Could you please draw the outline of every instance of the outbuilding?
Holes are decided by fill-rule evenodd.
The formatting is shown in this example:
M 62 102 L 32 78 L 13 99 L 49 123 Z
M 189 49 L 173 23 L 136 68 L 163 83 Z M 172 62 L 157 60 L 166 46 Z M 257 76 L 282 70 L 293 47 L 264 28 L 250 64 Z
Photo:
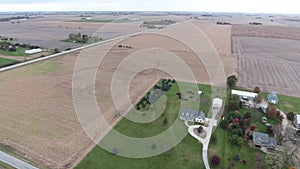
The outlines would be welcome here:
M 300 115 L 298 114 L 294 115 L 294 117 L 293 122 L 296 128 L 299 129 L 300 129 Z
M 38 53 L 41 53 L 42 51 L 43 50 L 39 48 L 37 49 L 25 50 L 25 54 L 29 54 L 30 55 Z

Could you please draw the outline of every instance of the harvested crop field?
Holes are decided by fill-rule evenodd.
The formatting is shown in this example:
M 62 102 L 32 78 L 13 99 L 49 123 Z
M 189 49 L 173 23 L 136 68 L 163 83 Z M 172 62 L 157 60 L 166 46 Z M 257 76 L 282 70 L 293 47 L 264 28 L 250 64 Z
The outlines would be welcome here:
M 27 158 L 46 167 L 57 168 L 73 168 L 94 146 L 93 142 L 89 139 L 81 127 L 74 110 L 74 106 L 72 100 L 72 79 L 75 62 L 79 53 L 77 52 L 49 60 L 8 71 L 0 73 L 0 90 L 1 94 L 0 99 L 1 104 L 0 115 L 0 143 L 6 145 L 10 146 L 25 154 Z M 196 74 L 196 78 L 199 83 L 210 83 L 206 70 L 203 64 L 190 48 L 173 38 L 154 34 L 142 34 L 121 41 L 108 52 L 100 65 L 96 79 L 96 94 L 99 104 L 103 109 L 104 115 L 110 124 L 114 125 L 121 119 L 120 114 L 113 105 L 110 90 L 111 88 L 110 83 L 112 78 L 113 72 L 118 69 L 118 65 L 126 56 L 145 49 L 154 48 L 170 51 L 174 53 L 182 59 L 192 70 Z M 145 70 L 135 76 L 131 82 L 129 87 L 130 101 L 134 103 L 147 92 L 150 87 L 159 79 L 163 77 L 169 77 L 168 73 L 154 69 L 150 70 Z M 226 37 L 221 33 L 211 33 L 207 35 L 218 51 L 221 57 L 230 54 L 230 28 L 226 28 Z M 104 44 L 85 50 L 88 54 L 86 60 L 94 62 L 94 59 L 102 56 L 98 54 L 110 45 Z M 174 33 L 185 34 L 189 27 L 179 25 L 167 28 Z M 133 49 L 119 48 L 118 44 L 131 45 Z M 106 128 L 103 132 L 99 139 L 103 138 L 110 128 Z M 224 64 L 227 67 L 233 66 L 229 62 Z M 89 87 L 90 83 L 83 80 L 83 83 Z M 163 57 L 160 52 L 154 54 Z M 123 70 L 124 75 L 129 72 Z M 219 31 L 219 27 L 214 30 Z
M 232 28 L 232 36 L 238 36 L 255 37 L 266 38 L 283 39 L 300 40 L 300 28 L 295 27 L 279 26 L 260 26 L 242 25 L 233 25 Z
M 249 88 L 254 88 L 255 86 L 259 86 L 265 90 L 269 91 L 273 90 L 285 95 L 290 95 L 298 97 L 300 96 L 300 89 L 299 85 L 300 81 L 300 52 L 299 47 L 300 45 L 300 41 L 281 39 L 260 38 L 240 37 L 233 37 L 234 45 L 234 51 L 239 57 L 238 66 L 238 70 L 239 80 L 238 85 Z
M 61 50 L 64 50 L 68 48 L 75 48 L 83 45 L 82 44 L 74 43 L 63 42 L 62 40 L 67 39 L 70 33 L 78 33 L 87 34 L 91 36 L 101 28 L 99 36 L 104 39 L 107 39 L 139 31 L 141 30 L 138 23 L 133 22 L 129 23 L 115 23 L 111 24 L 107 23 L 94 23 L 90 22 L 86 23 L 66 22 L 69 20 L 79 19 L 81 18 L 75 16 L 61 15 L 55 15 L 51 16 L 41 16 L 41 18 L 35 18 L 17 22 L 13 23 L 9 22 L 0 22 L 0 28 L 1 36 L 5 37 L 14 38 L 14 42 L 18 43 L 27 43 L 40 46 L 46 49 L 53 49 L 57 48 Z M 100 16 L 100 18 L 106 19 L 108 16 Z

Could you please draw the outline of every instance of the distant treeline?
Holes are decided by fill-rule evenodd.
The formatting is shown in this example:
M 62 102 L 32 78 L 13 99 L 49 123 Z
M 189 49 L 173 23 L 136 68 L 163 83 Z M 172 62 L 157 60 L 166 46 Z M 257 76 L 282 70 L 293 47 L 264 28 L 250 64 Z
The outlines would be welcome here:
M 29 17 L 27 16 L 18 16 L 14 17 L 2 18 L 0 18 L 0 22 L 5 22 L 13 20 L 27 19 L 29 19 Z
M 258 22 L 251 22 L 248 24 L 253 25 L 262 25 L 262 23 Z
M 232 25 L 228 22 L 217 22 L 218 25 Z
M 177 23 L 175 22 L 177 21 L 169 20 L 162 20 L 158 21 L 144 21 L 144 23 L 142 24 L 147 25 L 169 25 Z

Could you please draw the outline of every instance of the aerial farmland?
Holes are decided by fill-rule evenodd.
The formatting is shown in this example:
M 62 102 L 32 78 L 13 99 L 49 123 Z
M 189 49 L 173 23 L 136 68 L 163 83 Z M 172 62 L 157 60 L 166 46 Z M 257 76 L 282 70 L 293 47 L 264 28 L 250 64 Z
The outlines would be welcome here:
M 283 100 L 278 107 L 297 114 L 300 110 L 297 104 L 300 94 L 300 40 L 300 28 L 295 25 L 297 18 L 278 15 L 272 16 L 265 14 L 190 13 L 134 14 L 125 12 L 99 13 L 54 13 L 29 14 L 27 19 L 0 22 L 0 33 L 2 45 L 0 51 L 0 89 L 0 150 L 25 161 L 39 168 L 114 168 L 118 167 L 137 168 L 181 168 L 185 166 L 192 168 L 205 168 L 203 163 L 208 163 L 214 168 L 222 167 L 227 168 L 252 168 L 257 162 L 254 157 L 266 155 L 250 146 L 251 140 L 242 142 L 242 146 L 238 148 L 227 139 L 232 136 L 220 127 L 215 126 L 210 145 L 211 149 L 205 150 L 210 160 L 217 155 L 222 159 L 217 165 L 213 165 L 213 160 L 207 161 L 201 153 L 202 145 L 187 133 L 180 144 L 157 156 L 143 159 L 132 159 L 119 156 L 118 148 L 109 152 L 96 145 L 107 138 L 115 129 L 128 136 L 142 138 L 156 135 L 160 132 L 168 131 L 179 117 L 181 103 L 193 99 L 207 117 L 211 115 L 213 97 L 223 99 L 224 114 L 218 113 L 216 125 L 229 116 L 228 103 L 231 99 L 229 86 L 213 90 L 217 84 L 226 84 L 226 77 L 233 76 L 238 79 L 235 88 L 250 91 L 259 86 L 265 96 L 268 92 L 275 91 Z M 129 121 L 127 118 L 135 107 L 146 109 L 143 99 L 153 90 L 159 88 L 159 85 L 167 85 L 168 89 L 165 93 L 167 100 L 161 116 L 147 124 Z M 89 105 L 93 96 L 106 122 L 96 120 L 99 112 L 88 113 L 93 109 L 89 106 L 82 108 L 86 114 L 80 115 L 75 104 L 76 100 L 83 104 Z M 41 53 L 31 55 L 23 52 L 37 47 L 42 49 Z M 226 153 L 233 156 L 239 153 L 244 159 L 234 163 L 233 157 L 226 157 Z M 240 112 L 234 114 L 245 116 L 249 110 L 240 108 Z M 113 90 L 114 82 L 118 84 L 116 99 Z M 2 14 L 0 18 L 9 18 L 17 14 Z M 259 131 L 264 131 L 261 126 L 259 117 L 256 124 Z M 188 123 L 181 122 L 181 129 L 186 130 Z M 185 91 L 180 91 L 180 84 L 190 89 Z M 158 144 L 152 144 L 149 149 L 155 150 Z M 270 123 L 275 124 L 280 123 L 272 119 Z M 170 160 L 169 165 L 163 164 L 166 160 Z M 192 88 L 193 84 L 197 86 L 197 90 Z M 88 41 L 81 41 L 88 36 Z M 131 60 L 130 66 L 125 64 Z M 83 75 L 81 80 L 77 74 Z M 295 154 L 299 157 L 299 149 Z M 216 91 L 225 95 L 215 94 Z M 0 168 L 6 164 L 0 163 Z M 28 62 L 42 59 L 32 63 Z M 97 40 L 91 41 L 96 36 Z M 128 96 L 124 91 L 128 91 Z M 292 121 L 288 125 L 292 126 Z

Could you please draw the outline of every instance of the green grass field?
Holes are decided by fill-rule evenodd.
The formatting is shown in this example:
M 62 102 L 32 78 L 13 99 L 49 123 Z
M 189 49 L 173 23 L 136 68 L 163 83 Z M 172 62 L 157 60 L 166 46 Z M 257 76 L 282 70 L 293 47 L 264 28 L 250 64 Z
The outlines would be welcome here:
M 188 134 L 180 144 L 167 152 L 160 155 L 148 158 L 138 159 L 126 158 L 114 155 L 106 151 L 99 147 L 94 148 L 81 162 L 76 168 L 90 168 L 88 169 L 97 168 L 105 169 L 116 168 L 123 168 L 138 169 L 143 168 L 152 169 L 158 169 L 162 168 L 167 169 L 179 169 L 186 168 L 191 169 L 195 168 L 200 169 L 205 167 L 202 160 L 202 145 Z M 115 127 L 117 131 L 128 136 L 139 138 L 157 135 L 168 129 L 178 117 L 180 110 L 180 101 L 176 94 L 180 91 L 177 85 L 173 85 L 170 90 L 166 94 L 168 99 L 167 106 L 162 116 L 161 116 L 152 122 L 145 124 L 132 122 L 125 118 L 120 121 Z M 198 85 L 199 89 L 203 91 L 201 98 L 209 100 L 211 90 L 210 86 L 204 85 Z M 210 102 L 200 104 L 200 109 L 207 113 L 210 107 Z M 187 89 L 193 85 L 186 83 L 179 83 Z M 164 117 L 168 118 L 168 123 L 164 125 L 163 121 Z M 189 91 L 182 91 L 180 92 L 190 97 L 187 93 Z M 194 90 L 195 94 L 192 100 L 194 100 L 198 92 Z M 187 130 L 187 129 L 182 120 L 182 127 Z
M 127 158 L 114 155 L 108 152 L 97 146 L 86 156 L 76 168 L 79 169 L 112 169 L 116 168 L 125 169 L 139 169 L 143 168 L 148 169 L 186 169 L 184 168 L 191 169 L 205 169 L 202 159 L 201 153 L 202 149 L 202 145 L 195 140 L 195 139 L 188 135 L 182 142 L 172 149 L 165 153 L 160 155 L 148 158 L 139 159 Z
M 0 162 L 0 169 L 14 169 L 14 168 L 7 164 L 1 161 Z
M 1 66 L 14 63 L 19 62 L 16 60 L 8 59 L 4 58 L 0 58 L 0 66 Z
M 287 113 L 288 112 L 294 112 L 300 114 L 300 98 L 296 97 L 280 95 L 278 96 L 279 100 L 279 107 L 278 105 L 279 109 L 280 109 Z
M 154 157 L 142 159 L 136 159 L 126 158 L 114 155 L 106 151 L 99 147 L 94 148 L 81 162 L 76 168 L 80 169 L 83 168 L 128 168 L 135 169 L 142 168 L 157 169 L 164 168 L 181 169 L 204 168 L 204 166 L 201 153 L 202 145 L 189 135 L 187 135 L 183 141 L 171 150 L 163 154 Z M 252 148 L 251 142 L 245 143 L 240 147 L 231 143 L 228 138 L 229 136 L 227 131 L 219 127 L 214 130 L 213 136 L 215 141 L 211 141 L 209 148 L 209 161 L 213 155 L 218 155 L 221 159 L 221 163 L 217 166 L 210 165 L 212 169 L 251 169 L 256 167 L 257 163 L 255 156 L 259 155 L 264 159 L 265 154 L 259 150 Z M 164 112 L 164 116 L 161 116 L 153 122 L 147 124 L 135 123 L 124 118 L 115 127 L 116 130 L 125 135 L 139 138 L 153 136 L 167 130 L 178 116 L 180 109 L 180 101 L 176 95 L 179 91 L 178 86 L 174 86 L 167 93 L 168 102 L 167 107 Z M 266 127 L 261 121 L 261 119 L 265 114 L 256 110 L 248 109 L 241 109 L 240 112 L 243 116 L 248 111 L 252 112 L 251 124 L 255 124 L 257 127 L 256 131 L 262 132 L 266 132 Z M 209 110 L 210 106 L 211 87 L 206 85 L 198 85 L 199 89 L 203 91 L 203 95 L 201 96 L 201 100 L 206 102 L 201 102 L 199 110 L 203 110 L 206 114 Z M 299 99 L 287 96 L 279 96 L 282 101 L 288 102 L 294 107 L 292 109 L 290 105 L 290 110 L 298 108 Z M 185 96 L 185 98 L 191 98 L 185 106 L 193 108 L 194 104 L 190 101 L 195 99 L 195 95 L 188 94 L 189 90 L 180 92 Z M 247 160 L 246 164 L 242 163 L 242 161 L 236 161 L 235 157 L 238 152 L 241 156 L 241 160 Z M 180 83 L 184 88 L 188 89 L 191 84 L 185 83 Z M 269 119 L 268 123 L 274 124 L 279 123 L 275 120 Z M 169 122 L 167 125 L 163 124 L 163 120 L 166 116 Z
M 16 52 L 12 52 L 5 50 L 0 50 L 0 55 L 11 56 L 31 56 L 25 53 L 25 51 L 27 49 L 23 48 L 18 48 Z

